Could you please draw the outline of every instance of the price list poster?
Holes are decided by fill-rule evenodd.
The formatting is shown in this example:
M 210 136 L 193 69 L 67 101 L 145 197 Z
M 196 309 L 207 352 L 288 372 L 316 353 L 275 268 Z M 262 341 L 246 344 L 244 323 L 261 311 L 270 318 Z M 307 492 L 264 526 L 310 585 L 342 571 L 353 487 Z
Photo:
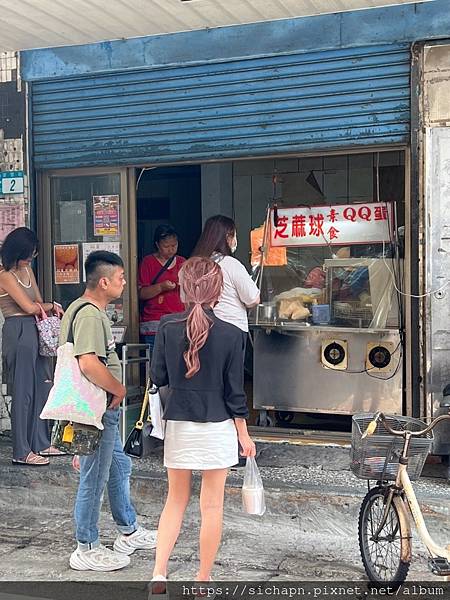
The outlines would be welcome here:
M 17 201 L 10 203 L 0 203 L 0 244 L 2 243 L 8 234 L 16 228 L 25 226 L 25 211 L 23 202 L 18 202 Z

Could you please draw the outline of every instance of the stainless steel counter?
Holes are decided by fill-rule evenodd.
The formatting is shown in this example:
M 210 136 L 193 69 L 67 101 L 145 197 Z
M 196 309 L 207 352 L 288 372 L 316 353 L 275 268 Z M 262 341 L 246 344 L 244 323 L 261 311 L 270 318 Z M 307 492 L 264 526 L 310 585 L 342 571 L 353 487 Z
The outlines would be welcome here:
M 254 346 L 254 408 L 259 409 L 273 409 L 283 411 L 314 412 L 342 414 L 352 414 L 356 412 L 381 410 L 391 413 L 402 413 L 402 363 L 403 357 L 398 330 L 373 330 L 323 326 L 294 326 L 290 325 L 265 325 L 251 326 Z M 367 357 L 371 349 L 378 345 L 389 347 L 392 354 L 390 363 L 385 372 L 368 367 Z M 331 368 L 324 366 L 323 353 L 325 348 L 335 342 L 345 349 L 345 362 Z
M 280 333 L 284 331 L 290 332 L 291 331 L 307 332 L 312 331 L 321 331 L 341 333 L 358 333 L 381 334 L 399 333 L 396 329 L 389 328 L 377 329 L 346 327 L 336 327 L 328 325 L 311 325 L 307 323 L 283 322 L 278 323 L 264 323 L 254 324 L 250 323 L 249 327 L 253 329 L 274 330 Z

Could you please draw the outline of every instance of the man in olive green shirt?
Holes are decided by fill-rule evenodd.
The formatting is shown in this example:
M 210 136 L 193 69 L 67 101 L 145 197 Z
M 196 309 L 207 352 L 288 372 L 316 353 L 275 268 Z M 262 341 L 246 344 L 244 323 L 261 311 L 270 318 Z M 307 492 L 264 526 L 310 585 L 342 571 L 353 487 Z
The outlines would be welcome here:
M 64 344 L 68 339 L 70 325 L 74 314 L 75 318 L 73 323 L 74 355 L 80 357 L 91 354 L 106 362 L 106 367 L 114 378 L 120 381 L 122 376 L 121 365 L 115 349 L 115 343 L 112 335 L 110 323 L 105 310 L 99 310 L 85 294 L 71 304 L 67 310 L 67 316 L 63 320 L 61 325 L 60 344 Z M 80 365 L 84 362 L 90 363 L 83 358 Z
M 104 251 L 90 253 L 86 260 L 85 267 L 87 285 L 84 295 L 69 306 L 62 321 L 60 343 L 64 344 L 68 339 L 71 326 L 73 333 L 74 353 L 78 360 L 81 371 L 89 380 L 106 391 L 110 400 L 103 418 L 104 428 L 99 446 L 93 454 L 80 457 L 80 480 L 74 509 L 76 532 L 77 548 L 70 556 L 70 566 L 77 570 L 111 571 L 123 568 L 131 562 L 129 557 L 135 550 L 155 548 L 156 542 L 156 533 L 138 526 L 136 514 L 130 498 L 131 459 L 124 454 L 119 433 L 119 407 L 127 392 L 121 381 L 121 366 L 117 355 L 109 321 L 105 311 L 107 304 L 121 296 L 125 285 L 123 262 L 118 255 Z M 114 543 L 114 551 L 100 545 L 98 523 L 104 490 L 107 485 L 111 511 L 120 533 Z

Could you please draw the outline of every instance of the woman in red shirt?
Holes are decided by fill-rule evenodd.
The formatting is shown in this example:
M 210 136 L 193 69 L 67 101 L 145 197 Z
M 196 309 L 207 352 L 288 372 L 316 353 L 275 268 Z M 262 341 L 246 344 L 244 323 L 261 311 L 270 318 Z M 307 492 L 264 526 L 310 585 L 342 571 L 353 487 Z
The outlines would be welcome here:
M 169 225 L 160 225 L 155 229 L 154 240 L 155 252 L 144 257 L 139 268 L 139 279 L 138 283 L 140 300 L 144 303 L 140 320 L 140 332 L 144 342 L 149 344 L 153 351 L 154 341 L 161 317 L 168 314 L 183 312 L 185 307 L 180 298 L 178 279 L 179 270 L 185 261 L 183 257 L 177 255 L 178 245 L 178 237 L 174 229 Z

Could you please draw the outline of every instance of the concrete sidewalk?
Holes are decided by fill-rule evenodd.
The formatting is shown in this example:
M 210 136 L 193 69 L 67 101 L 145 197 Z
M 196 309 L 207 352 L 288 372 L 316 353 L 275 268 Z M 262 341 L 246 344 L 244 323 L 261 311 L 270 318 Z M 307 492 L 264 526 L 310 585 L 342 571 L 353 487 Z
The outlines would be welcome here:
M 318 580 L 359 580 L 365 578 L 358 550 L 357 522 L 360 503 L 367 489 L 366 482 L 356 479 L 348 469 L 348 448 L 258 443 L 258 461 L 265 484 L 267 511 L 263 517 L 251 517 L 243 513 L 241 503 L 242 468 L 232 469 L 227 483 L 223 541 L 217 560 L 214 576 L 216 580 L 247 580 L 276 581 L 301 579 Z M 151 573 L 153 552 L 134 554 L 130 567 L 116 573 L 80 573 L 69 569 L 68 558 L 74 546 L 71 514 L 77 485 L 77 474 L 71 469 L 69 457 L 53 458 L 50 467 L 39 468 L 12 466 L 9 439 L 2 437 L 0 441 L 0 506 L 4 525 L 0 531 L 0 580 L 71 581 L 146 581 Z M 166 476 L 160 454 L 148 459 L 135 461 L 132 484 L 134 501 L 143 525 L 154 529 L 163 505 L 166 488 Z M 197 563 L 199 520 L 198 495 L 200 474 L 194 474 L 193 497 L 187 511 L 183 529 L 170 564 L 170 577 L 175 580 L 190 580 L 195 575 Z M 450 498 L 448 482 L 444 479 L 424 478 L 415 486 L 419 498 L 424 504 L 424 511 L 431 534 L 443 543 L 450 540 Z M 425 549 L 416 540 L 410 579 L 436 579 L 428 572 Z M 116 536 L 114 526 L 106 501 L 101 519 L 102 543 L 111 544 Z M 436 476 L 440 467 L 432 467 Z

